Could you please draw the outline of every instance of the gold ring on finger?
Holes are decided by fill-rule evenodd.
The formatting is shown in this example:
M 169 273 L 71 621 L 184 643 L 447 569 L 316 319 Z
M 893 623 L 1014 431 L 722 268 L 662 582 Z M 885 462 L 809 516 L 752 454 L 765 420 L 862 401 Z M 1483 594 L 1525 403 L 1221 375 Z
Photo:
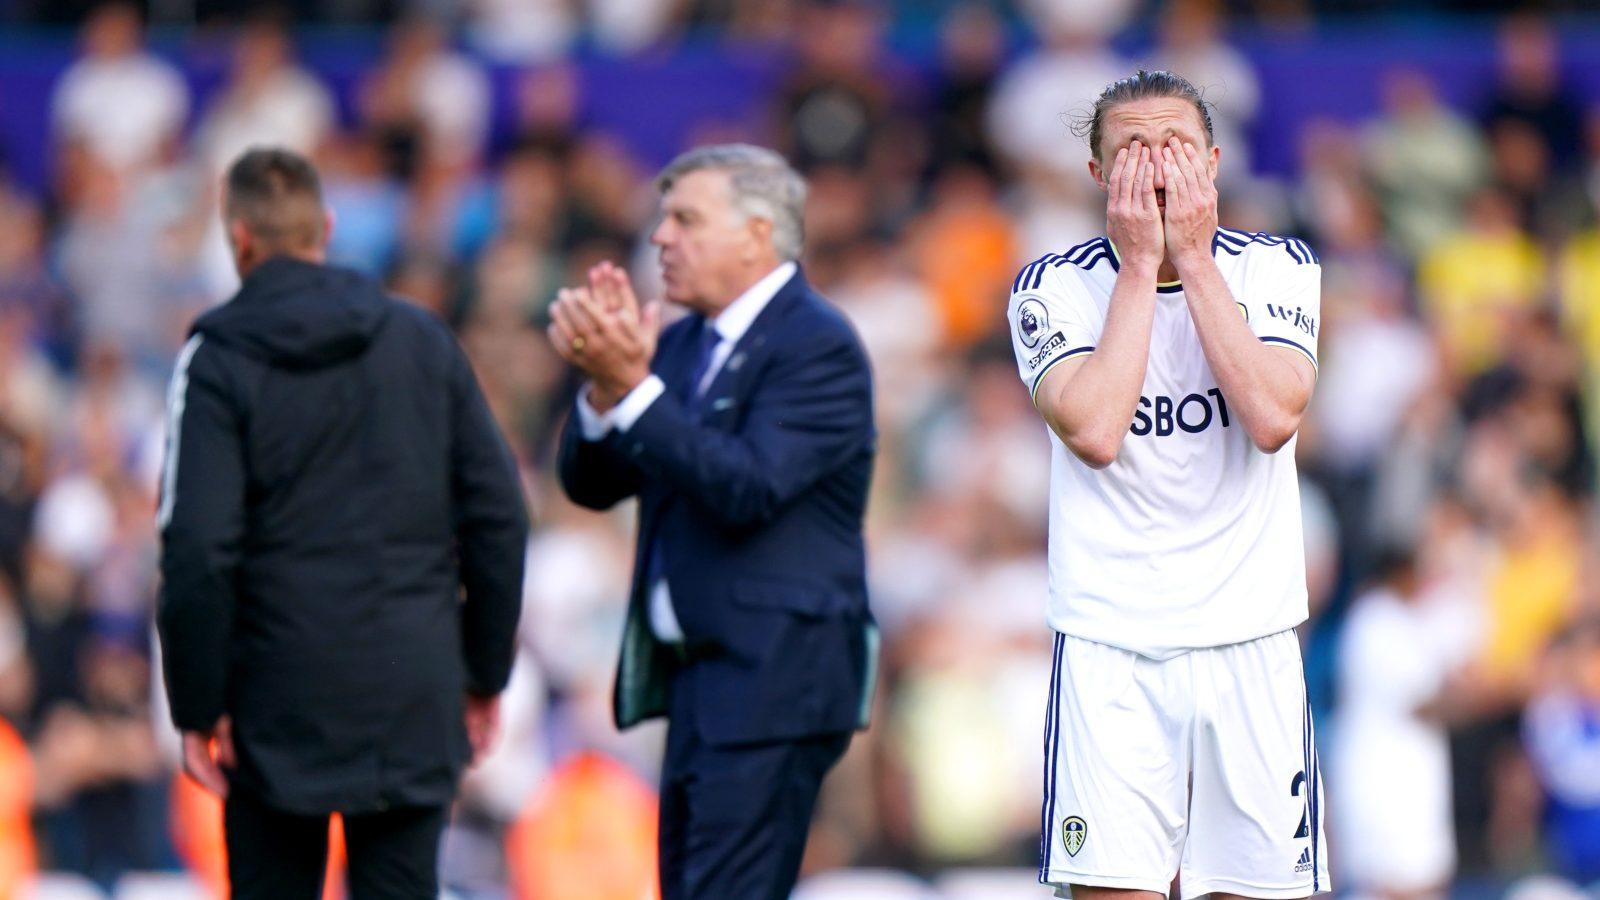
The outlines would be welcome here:
M 586 340 L 581 336 L 574 337 L 571 343 L 571 349 L 575 352 L 582 352 L 586 345 Z

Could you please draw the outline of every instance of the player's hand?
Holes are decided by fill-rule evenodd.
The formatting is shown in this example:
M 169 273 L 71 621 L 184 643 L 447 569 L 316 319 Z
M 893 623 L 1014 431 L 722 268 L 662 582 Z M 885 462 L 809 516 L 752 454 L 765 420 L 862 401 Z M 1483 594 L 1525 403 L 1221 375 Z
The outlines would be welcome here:
M 1208 163 L 1202 153 L 1192 144 L 1174 138 L 1160 150 L 1165 186 L 1165 234 L 1168 257 L 1181 269 L 1186 262 L 1212 258 L 1212 245 L 1218 226 L 1218 196 L 1210 175 Z
M 470 745 L 472 750 L 472 764 L 477 764 L 488 754 L 498 737 L 500 726 L 500 703 L 499 696 L 485 697 L 476 696 L 469 693 L 466 698 L 465 711 L 465 724 Z
M 598 411 L 606 411 L 650 375 L 649 366 L 655 351 L 660 326 L 660 303 L 646 304 L 641 309 L 624 272 L 614 266 L 591 274 L 592 287 L 561 290 L 550 311 L 552 322 L 547 334 L 559 356 L 588 374 L 594 383 L 588 399 Z
M 625 271 L 608 260 L 591 267 L 588 273 L 588 288 L 591 298 L 606 312 L 636 321 L 640 319 L 642 307 L 635 294 Z
M 1119 150 L 1107 182 L 1107 233 L 1121 258 L 1122 265 L 1153 271 L 1160 266 L 1165 249 L 1161 216 L 1156 202 L 1154 182 L 1155 166 L 1151 148 L 1135 140 L 1129 147 Z
M 229 782 L 224 770 L 236 768 L 237 759 L 232 739 L 230 718 L 224 715 L 210 732 L 182 731 L 182 754 L 184 771 L 206 790 L 220 798 L 226 798 L 229 791 Z
M 640 346 L 644 357 L 645 367 L 644 375 L 648 375 L 648 363 L 653 357 L 659 335 L 661 303 L 644 304 L 639 301 L 625 270 L 606 260 L 589 270 L 589 296 L 600 310 L 610 313 L 626 335 Z M 613 399 L 618 402 L 625 393 L 612 398 L 600 397 L 601 403 Z M 631 375 L 624 383 L 632 383 Z

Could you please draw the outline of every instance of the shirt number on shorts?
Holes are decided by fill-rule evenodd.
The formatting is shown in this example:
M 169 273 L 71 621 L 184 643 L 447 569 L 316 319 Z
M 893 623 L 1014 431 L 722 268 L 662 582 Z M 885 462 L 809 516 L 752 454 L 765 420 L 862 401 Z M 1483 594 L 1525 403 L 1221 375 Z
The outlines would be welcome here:
M 1292 797 L 1300 797 L 1302 789 L 1305 785 L 1307 778 L 1306 771 L 1299 771 L 1292 780 L 1290 789 Z M 1309 837 L 1309 823 L 1308 818 L 1309 810 L 1303 810 L 1299 827 L 1293 838 L 1300 839 Z

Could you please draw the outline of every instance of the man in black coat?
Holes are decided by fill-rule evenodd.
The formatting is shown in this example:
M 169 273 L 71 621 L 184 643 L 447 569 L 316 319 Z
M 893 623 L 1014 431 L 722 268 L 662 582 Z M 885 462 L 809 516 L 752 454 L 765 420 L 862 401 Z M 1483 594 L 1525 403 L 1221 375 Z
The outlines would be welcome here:
M 353 898 L 437 897 L 437 846 L 462 768 L 492 740 L 498 721 L 498 695 L 509 680 L 528 524 L 513 460 L 488 411 L 469 364 L 446 327 L 358 274 L 323 264 L 329 225 L 315 171 L 306 160 L 283 150 L 251 150 L 230 167 L 223 206 L 228 237 L 243 284 L 233 299 L 200 317 L 176 364 L 169 395 L 169 441 L 158 517 L 162 535 L 160 629 L 167 691 L 189 774 L 226 800 L 225 817 L 230 874 L 234 897 L 311 898 L 320 896 L 330 813 L 343 814 Z
M 558 353 L 590 376 L 565 427 L 560 456 L 560 482 L 575 503 L 601 510 L 634 495 L 640 500 L 638 549 L 615 695 L 615 717 L 620 728 L 663 714 L 671 719 L 661 782 L 660 871 L 662 900 L 783 900 L 795 883 L 820 783 L 868 717 L 878 640 L 867 598 L 862 526 L 875 450 L 870 366 L 848 321 L 808 285 L 798 266 L 806 183 L 774 152 L 748 145 L 723 145 L 690 150 L 660 176 L 661 220 L 651 239 L 659 247 L 667 297 L 691 311 L 656 337 L 660 305 L 640 306 L 623 271 L 606 263 L 591 272 L 589 286 L 563 291 L 553 307 L 550 337 Z

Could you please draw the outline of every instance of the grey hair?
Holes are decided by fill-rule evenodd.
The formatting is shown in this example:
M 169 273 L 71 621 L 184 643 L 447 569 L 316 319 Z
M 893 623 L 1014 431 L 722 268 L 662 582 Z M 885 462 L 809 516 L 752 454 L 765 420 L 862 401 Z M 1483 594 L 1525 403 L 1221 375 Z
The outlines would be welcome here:
M 665 167 L 655 180 L 655 187 L 660 194 L 668 192 L 677 180 L 690 173 L 703 170 L 726 172 L 729 176 L 735 206 L 748 218 L 765 218 L 773 224 L 772 243 L 776 254 L 783 260 L 798 260 L 803 247 L 803 215 L 808 189 L 805 179 L 778 153 L 769 149 L 747 144 L 721 144 L 695 148 L 680 155 Z

